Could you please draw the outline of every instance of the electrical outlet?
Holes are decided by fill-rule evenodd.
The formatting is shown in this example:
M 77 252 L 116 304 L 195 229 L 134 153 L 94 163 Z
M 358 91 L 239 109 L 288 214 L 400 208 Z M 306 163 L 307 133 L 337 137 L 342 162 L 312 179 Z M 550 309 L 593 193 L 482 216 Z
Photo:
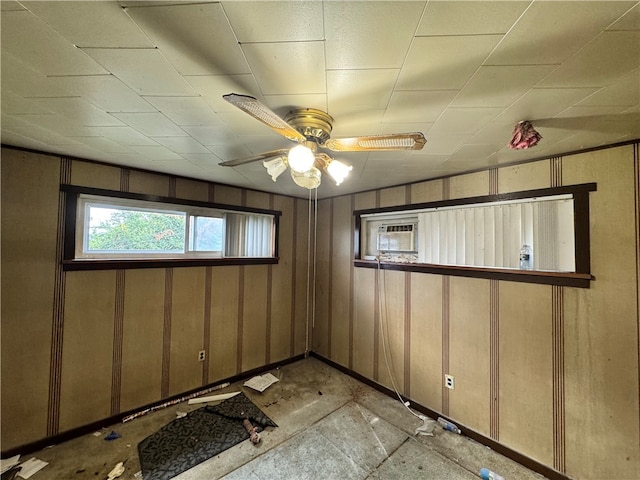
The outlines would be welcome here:
M 198 353 L 198 360 L 201 362 L 205 360 L 206 356 L 206 352 L 207 351 L 203 350 Z
M 444 375 L 445 379 L 445 387 L 450 389 L 454 389 L 454 376 L 447 374 Z

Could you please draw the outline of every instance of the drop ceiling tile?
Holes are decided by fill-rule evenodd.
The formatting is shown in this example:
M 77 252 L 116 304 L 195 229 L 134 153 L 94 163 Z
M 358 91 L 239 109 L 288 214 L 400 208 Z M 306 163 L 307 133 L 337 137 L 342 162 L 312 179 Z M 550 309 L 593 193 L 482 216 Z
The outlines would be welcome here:
M 132 146 L 128 148 L 151 160 L 157 161 L 168 160 L 180 160 L 181 156 L 163 146 L 157 145 L 155 146 Z
M 143 48 L 149 48 L 154 46 L 148 38 L 116 2 L 94 1 L 59 2 L 43 1 L 29 1 L 27 5 L 30 11 L 73 44 L 79 47 Z
M 1 17 L 2 45 L 2 55 L 9 53 L 27 63 L 43 75 L 94 75 L 107 73 L 100 65 L 51 28 L 28 11 L 9 11 L 3 13 Z
M 132 145 L 157 145 L 157 142 L 144 135 L 136 130 L 128 126 L 117 126 L 115 127 L 92 127 L 92 130 L 98 135 L 113 140 L 113 141 L 125 146 Z
M 265 95 L 274 94 L 301 94 L 326 93 L 324 46 L 324 42 L 289 42 L 287 43 L 248 44 L 241 46 L 257 81 Z
M 512 137 L 515 124 L 514 122 L 506 122 L 495 120 L 479 129 L 467 143 L 474 144 L 494 145 L 498 149 L 506 146 Z M 539 132 L 538 124 L 534 124 L 534 126 Z
M 549 65 L 527 65 L 525 66 L 482 66 L 461 91 L 452 104 L 457 107 L 507 107 L 552 71 L 556 67 Z
M 623 77 L 610 85 L 599 90 L 592 95 L 578 103 L 578 106 L 605 105 L 621 105 L 632 106 L 640 104 L 640 69 L 636 69 L 629 74 Z
M 349 114 L 364 110 L 385 109 L 388 103 L 399 73 L 399 69 L 377 69 L 373 70 L 333 70 L 327 72 L 327 85 L 329 112 L 333 115 Z
M 451 2 L 437 1 L 428 3 L 416 34 L 417 36 L 452 35 L 503 34 L 507 32 L 531 2 L 526 1 L 457 1 Z
M 622 112 L 626 108 L 623 106 L 612 106 L 607 105 L 603 106 L 574 106 L 567 109 L 555 116 L 555 118 L 582 118 L 586 120 L 590 117 L 594 117 L 614 115 Z
M 315 108 L 327 112 L 327 95 L 323 93 L 319 94 L 306 94 L 284 95 L 265 95 L 263 101 L 269 108 L 282 117 L 286 116 L 291 110 L 299 108 Z
M 236 135 L 258 135 L 273 136 L 273 138 L 279 138 L 284 140 L 284 138 L 259 121 L 241 110 L 237 109 L 237 111 L 227 112 L 222 112 L 218 114 L 223 124 L 227 126 L 229 131 Z
M 498 65 L 559 64 L 566 60 L 631 7 L 635 2 L 595 1 L 580 2 L 568 1 L 534 1 L 489 58 L 487 64 Z
M 31 125 L 29 122 L 20 115 L 12 115 L 8 114 L 3 111 L 0 117 L 0 125 L 2 125 L 2 128 L 19 127 L 27 127 Z M 3 109 L 4 107 L 4 100 L 3 102 Z
M 530 90 L 505 110 L 498 118 L 501 121 L 508 121 L 516 123 L 522 120 L 528 120 L 534 122 L 538 119 L 549 118 L 554 116 L 562 111 L 586 98 L 597 90 L 596 88 L 535 88 Z
M 154 42 L 162 53 L 182 75 L 233 74 L 246 74 L 250 71 L 220 3 L 194 3 L 192 4 L 136 7 L 128 8 L 127 12 L 140 27 Z
M 11 0 L 2 0 L 0 3 L 0 11 L 6 12 L 11 11 L 22 11 L 26 10 L 19 2 Z
M 21 117 L 27 121 L 62 136 L 71 136 L 75 137 L 88 136 L 96 136 L 97 134 L 90 128 L 75 122 L 74 120 L 69 117 L 60 114 L 42 115 L 34 115 L 28 114 Z
M 155 137 L 154 140 L 174 152 L 179 154 L 190 153 L 210 153 L 207 149 L 191 137 Z
M 187 133 L 172 122 L 161 113 L 114 113 L 114 116 L 143 134 L 149 136 L 187 136 Z
M 80 97 L 107 112 L 153 112 L 157 110 L 121 81 L 115 75 L 97 75 L 95 76 L 78 76 L 48 77 L 48 81 L 59 89 L 66 88 L 68 95 Z M 64 96 L 62 95 L 41 95 L 45 96 Z
M 260 1 L 244 1 L 242 2 L 225 2 L 223 7 L 238 41 L 242 43 L 253 43 L 324 40 L 322 1 L 272 1 L 268 2 Z
M 441 114 L 458 92 L 458 90 L 441 90 L 437 91 L 397 91 L 393 93 L 388 107 L 385 113 L 383 121 L 386 123 L 422 123 L 435 122 Z
M 425 152 L 421 155 L 441 155 L 445 158 L 450 155 L 456 152 L 467 140 L 471 138 L 471 134 L 457 134 L 442 133 L 431 136 L 431 134 L 426 144 L 420 152 Z
M 236 139 L 235 134 L 227 125 L 220 125 L 216 126 L 186 126 L 182 129 L 201 144 L 208 147 L 211 145 L 223 145 L 231 139 Z
M 52 114 L 53 112 L 45 106 L 43 105 L 36 99 L 25 98 L 5 88 L 3 88 L 1 92 L 1 96 L 2 112 L 4 113 L 16 115 L 23 114 Z
M 109 153 L 131 153 L 131 150 L 126 147 L 107 138 L 101 137 L 95 136 L 97 137 L 70 137 L 98 151 Z
M 176 124 L 181 126 L 186 125 L 218 125 L 222 123 L 221 119 L 216 115 L 212 109 L 202 97 L 145 97 L 146 100 Z
M 207 149 L 213 153 L 223 161 L 227 161 L 239 158 L 243 158 L 247 157 L 252 156 L 252 152 L 250 152 L 247 148 L 240 144 L 234 143 L 221 143 L 217 145 L 207 145 Z M 231 169 L 231 167 L 223 167 L 227 168 Z
M 566 62 L 541 82 L 540 86 L 556 86 L 560 87 L 581 86 L 590 86 L 601 87 L 613 83 L 617 78 L 630 72 L 640 65 L 640 30 L 638 31 L 605 31 L 577 54 Z
M 481 128 L 497 116 L 503 110 L 500 108 L 493 107 L 491 108 L 448 108 L 438 119 L 428 133 L 432 137 L 442 134 L 474 134 Z
M 459 150 L 449 157 L 446 164 L 455 163 L 466 163 L 475 162 L 473 168 L 488 167 L 492 165 L 490 157 L 495 154 L 497 150 L 494 145 L 480 144 L 467 144 L 460 148 Z
M 327 69 L 336 69 L 399 68 L 403 63 L 426 2 L 410 1 L 376 1 L 374 2 L 324 2 L 324 16 L 326 37 Z
M 351 113 L 343 113 L 335 116 L 331 136 L 332 138 L 362 136 L 365 135 L 373 135 L 385 133 L 395 133 L 402 128 L 395 124 L 383 124 L 382 121 L 386 110 L 381 109 L 377 110 L 363 110 Z
M 3 131 L 13 132 L 24 137 L 32 139 L 38 142 L 44 143 L 48 146 L 55 145 L 79 145 L 78 141 L 43 127 L 36 124 L 34 124 L 24 127 L 15 127 L 7 128 L 3 126 Z
M 64 97 L 60 98 L 42 98 L 38 99 L 40 105 L 56 113 L 70 118 L 74 123 L 85 126 L 121 126 L 123 123 L 111 115 L 78 97 Z
M 2 89 L 8 89 L 24 97 L 56 97 L 73 95 L 67 86 L 57 81 L 57 77 L 48 77 L 31 68 L 20 60 L 3 50 L 1 55 L 2 83 Z
M 106 49 L 86 48 L 85 51 L 92 57 L 139 95 L 176 96 L 196 96 L 195 92 L 187 82 L 176 72 L 174 68 L 157 49 Z
M 253 75 L 251 74 L 243 74 L 239 75 L 212 75 L 184 76 L 185 80 L 189 83 L 198 94 L 202 96 L 215 112 L 224 112 L 238 110 L 235 106 L 226 101 L 222 97 L 227 94 L 234 93 L 249 95 L 260 99 L 260 90 Z
M 182 154 L 183 158 L 201 167 L 217 167 L 222 160 L 213 153 L 207 152 L 209 153 L 201 154 L 186 153 Z M 227 169 L 227 171 L 235 171 L 232 169 Z
M 414 39 L 400 74 L 397 87 L 398 90 L 437 90 L 462 88 L 469 79 L 480 66 L 502 37 L 502 35 L 471 35 L 461 36 L 418 37 Z
M 608 27 L 607 30 L 640 30 L 640 3 L 638 3 L 621 17 L 621 18 Z

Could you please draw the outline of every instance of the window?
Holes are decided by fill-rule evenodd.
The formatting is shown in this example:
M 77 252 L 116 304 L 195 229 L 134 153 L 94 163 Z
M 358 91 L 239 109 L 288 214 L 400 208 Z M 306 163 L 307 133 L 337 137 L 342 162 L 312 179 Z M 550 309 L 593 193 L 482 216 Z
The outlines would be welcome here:
M 73 228 L 73 233 L 67 230 L 65 238 L 64 262 L 69 269 L 93 268 L 96 264 L 106 269 L 110 265 L 118 265 L 112 268 L 128 268 L 143 262 L 145 266 L 165 266 L 169 260 L 172 265 L 185 265 L 185 261 L 192 264 L 241 263 L 243 259 L 252 259 L 254 263 L 274 263 L 265 260 L 276 259 L 277 220 L 280 212 L 223 205 L 86 188 L 65 185 L 62 190 L 67 192 L 66 225 Z
M 359 243 L 355 251 L 362 252 L 360 260 L 419 265 L 418 271 L 495 278 L 496 271 L 502 279 L 511 272 L 518 274 L 517 281 L 529 281 L 564 284 L 557 279 L 563 277 L 582 277 L 590 279 L 588 192 L 595 190 L 595 183 L 499 195 L 452 200 L 355 212 Z M 356 266 L 367 266 L 363 262 Z

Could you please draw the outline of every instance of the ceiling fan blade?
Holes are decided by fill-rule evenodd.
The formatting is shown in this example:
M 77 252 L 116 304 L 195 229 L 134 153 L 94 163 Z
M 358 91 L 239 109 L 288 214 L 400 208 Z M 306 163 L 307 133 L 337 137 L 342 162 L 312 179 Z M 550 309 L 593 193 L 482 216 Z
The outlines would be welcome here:
M 279 149 L 271 151 L 262 153 L 254 156 L 231 160 L 219 163 L 220 166 L 229 166 L 231 167 L 245 164 L 276 157 L 282 156 L 286 156 L 290 149 Z
M 418 131 L 413 133 L 388 134 L 346 138 L 330 139 L 322 146 L 334 151 L 382 151 L 405 150 L 419 150 L 423 148 L 426 142 L 424 135 Z
M 263 123 L 278 133 L 291 140 L 301 143 L 306 141 L 306 137 L 292 127 L 286 122 L 267 107 L 261 103 L 256 98 L 249 96 L 232 93 L 223 95 L 223 99 L 237 107 Z

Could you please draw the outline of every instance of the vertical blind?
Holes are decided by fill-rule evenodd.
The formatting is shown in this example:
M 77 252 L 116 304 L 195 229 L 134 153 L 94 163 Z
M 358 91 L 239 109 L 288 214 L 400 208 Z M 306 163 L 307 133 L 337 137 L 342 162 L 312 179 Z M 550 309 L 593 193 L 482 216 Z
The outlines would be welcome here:
M 226 220 L 225 257 L 264 257 L 273 256 L 273 216 L 254 214 L 246 214 L 226 213 Z
M 420 263 L 503 268 L 519 268 L 519 253 L 524 244 L 529 245 L 533 252 L 533 268 L 537 270 L 560 271 L 575 271 L 573 208 L 573 200 L 568 198 L 549 200 L 529 200 L 517 203 L 440 208 L 419 213 L 419 259 Z

